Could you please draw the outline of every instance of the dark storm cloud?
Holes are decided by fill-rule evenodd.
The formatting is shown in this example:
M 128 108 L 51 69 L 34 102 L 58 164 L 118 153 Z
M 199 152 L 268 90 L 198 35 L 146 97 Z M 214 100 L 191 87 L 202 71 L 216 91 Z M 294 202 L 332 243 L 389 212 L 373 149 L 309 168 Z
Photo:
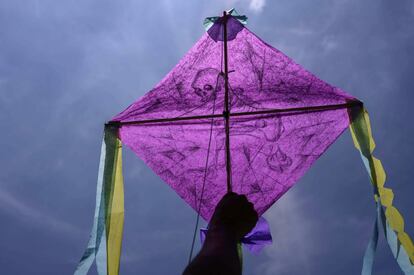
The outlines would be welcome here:
M 324 80 L 345 90 L 364 101 L 370 112 L 377 145 L 376 154 L 381 159 L 388 173 L 388 184 L 396 193 L 395 203 L 407 219 L 406 231 L 414 235 L 413 187 L 411 180 L 414 157 L 412 112 L 414 60 L 414 6 L 411 1 L 308 1 L 302 0 L 256 1 L 204 1 L 200 3 L 185 1 L 4 1 L 0 3 L 0 104 L 2 129 L 0 163 L 0 216 L 2 220 L 0 239 L 2 246 L 0 261 L 4 274 L 71 274 L 85 247 L 92 222 L 95 194 L 95 186 L 103 122 L 121 110 L 156 84 L 174 65 L 203 33 L 202 19 L 233 6 L 250 17 L 249 28 L 270 44 L 278 48 Z M 375 212 L 368 178 L 349 135 L 345 133 L 294 188 L 267 213 L 276 243 L 259 256 L 246 256 L 245 274 L 354 274 L 360 272 L 361 260 L 370 233 Z M 126 148 L 124 159 L 126 195 L 126 219 L 121 274 L 178 274 L 187 260 L 195 214 L 134 155 Z M 379 249 L 375 274 L 401 274 L 384 242 Z

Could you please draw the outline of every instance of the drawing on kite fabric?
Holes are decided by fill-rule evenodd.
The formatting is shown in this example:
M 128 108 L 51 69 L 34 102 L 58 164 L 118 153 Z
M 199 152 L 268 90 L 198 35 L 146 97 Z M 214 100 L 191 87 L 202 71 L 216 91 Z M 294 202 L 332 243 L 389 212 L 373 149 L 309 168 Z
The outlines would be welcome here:
M 257 211 L 262 213 L 290 188 L 348 125 L 346 109 L 319 112 L 297 112 L 285 114 L 253 115 L 230 118 L 230 142 L 232 181 L 233 191 L 245 194 L 254 204 Z M 183 122 L 176 121 L 157 125 L 123 126 L 120 130 L 122 141 L 131 147 L 144 161 L 188 203 L 197 211 L 204 181 L 206 186 L 201 203 L 201 216 L 208 220 L 212 213 L 214 206 L 226 192 L 226 168 L 224 118 L 219 117 L 212 119 L 199 119 Z M 244 27 L 232 41 L 228 42 L 229 61 L 229 105 L 231 113 L 253 112 L 280 109 L 342 104 L 353 98 L 327 84 L 302 68 L 281 52 L 270 47 Z M 114 118 L 114 120 L 127 121 L 192 116 L 221 115 L 224 109 L 224 79 L 222 73 L 222 44 L 213 40 L 206 33 L 174 69 L 149 93 Z M 201 172 L 205 169 L 208 152 L 209 156 L 207 173 Z M 211 143 L 209 148 L 209 139 L 211 126 Z
M 213 68 L 205 68 L 207 69 L 199 70 L 196 75 L 191 85 L 194 90 L 195 94 L 200 97 L 202 102 L 205 102 L 213 100 L 216 98 L 216 94 L 222 91 L 223 83 L 223 78 L 221 72 Z
M 285 169 L 286 169 L 292 165 L 292 159 L 288 156 L 277 146 L 273 147 L 272 145 L 271 148 L 271 154 L 268 155 L 266 159 L 266 163 L 267 163 L 270 169 L 280 173 L 283 173 Z
M 263 212 L 273 203 L 274 198 L 287 191 L 304 173 L 334 139 L 347 126 L 336 122 L 348 114 L 340 110 L 325 111 L 326 116 L 319 112 L 309 113 L 300 113 L 292 115 L 278 115 L 254 116 L 246 118 L 233 118 L 230 125 L 230 140 L 232 171 L 232 180 L 235 192 L 245 194 L 255 205 L 257 212 Z M 130 145 L 152 169 L 182 197 L 197 210 L 201 199 L 201 214 L 207 217 L 212 214 L 211 209 L 226 192 L 225 132 L 223 119 L 219 117 L 212 119 L 204 119 L 192 122 L 176 122 L 165 125 L 132 126 L 128 131 L 134 143 Z M 210 149 L 208 145 L 210 132 L 212 126 L 212 137 Z M 204 169 L 209 148 L 208 170 Z M 202 197 L 203 184 L 210 187 L 204 190 Z

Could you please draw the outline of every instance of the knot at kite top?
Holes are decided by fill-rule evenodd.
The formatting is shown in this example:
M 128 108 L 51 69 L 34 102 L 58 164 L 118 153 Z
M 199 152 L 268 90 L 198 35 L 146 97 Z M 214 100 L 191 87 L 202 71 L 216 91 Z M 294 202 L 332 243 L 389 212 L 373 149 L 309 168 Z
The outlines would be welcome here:
M 242 30 L 247 22 L 247 17 L 244 15 L 239 15 L 234 8 L 224 13 L 221 17 L 206 17 L 203 24 L 209 36 L 215 41 L 224 41 L 224 24 L 227 24 L 227 40 L 230 41 L 236 38 L 237 34 Z

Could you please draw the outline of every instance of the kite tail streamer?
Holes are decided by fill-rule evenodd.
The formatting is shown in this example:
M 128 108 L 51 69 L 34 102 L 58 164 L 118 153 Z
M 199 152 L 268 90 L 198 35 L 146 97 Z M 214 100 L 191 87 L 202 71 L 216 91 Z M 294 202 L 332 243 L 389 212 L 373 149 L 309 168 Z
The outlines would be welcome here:
M 240 262 L 240 270 L 243 271 L 243 253 L 242 244 L 243 243 L 239 242 L 237 244 L 237 251 Z
M 370 121 L 368 113 L 366 109 L 362 107 L 350 108 L 351 123 L 350 128 L 355 147 L 360 151 L 361 157 L 369 174 L 374 190 L 374 195 L 377 211 L 373 234 L 366 250 L 363 263 L 362 275 L 371 275 L 375 251 L 377 246 L 379 227 L 383 228 L 386 239 L 394 256 L 403 272 L 407 275 L 414 275 L 414 246 L 412 241 L 408 234 L 404 231 L 404 220 L 397 208 L 392 205 L 394 197 L 393 189 L 384 187 L 386 175 L 380 160 L 373 156 L 375 145 L 372 135 Z
M 86 275 L 88 272 L 94 260 L 96 260 L 96 264 L 99 275 L 117 275 L 119 272 L 120 258 L 124 217 L 124 195 L 122 171 L 122 144 L 118 137 L 118 128 L 106 125 L 101 150 L 101 154 L 98 177 L 96 203 L 93 227 L 90 236 L 88 245 L 75 271 L 74 275 Z

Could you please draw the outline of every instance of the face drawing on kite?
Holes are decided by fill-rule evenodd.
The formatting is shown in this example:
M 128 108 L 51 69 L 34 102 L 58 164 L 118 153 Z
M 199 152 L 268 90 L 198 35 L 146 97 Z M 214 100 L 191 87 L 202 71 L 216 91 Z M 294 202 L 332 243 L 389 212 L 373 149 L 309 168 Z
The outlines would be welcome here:
M 223 79 L 221 75 L 219 70 L 212 68 L 204 68 L 206 69 L 199 70 L 196 75 L 191 85 L 195 94 L 200 98 L 201 102 L 206 102 L 211 101 L 215 99 L 218 92 L 222 91 Z
M 224 79 L 221 72 L 214 68 L 205 68 L 197 72 L 193 81 L 191 85 L 193 91 L 198 97 L 202 103 L 207 103 L 217 99 L 216 106 L 223 106 L 224 102 Z M 230 87 L 229 96 L 229 105 L 230 109 L 233 107 L 237 107 L 241 110 L 246 111 L 256 109 L 261 105 L 246 94 L 243 88 L 235 86 L 237 87 Z

